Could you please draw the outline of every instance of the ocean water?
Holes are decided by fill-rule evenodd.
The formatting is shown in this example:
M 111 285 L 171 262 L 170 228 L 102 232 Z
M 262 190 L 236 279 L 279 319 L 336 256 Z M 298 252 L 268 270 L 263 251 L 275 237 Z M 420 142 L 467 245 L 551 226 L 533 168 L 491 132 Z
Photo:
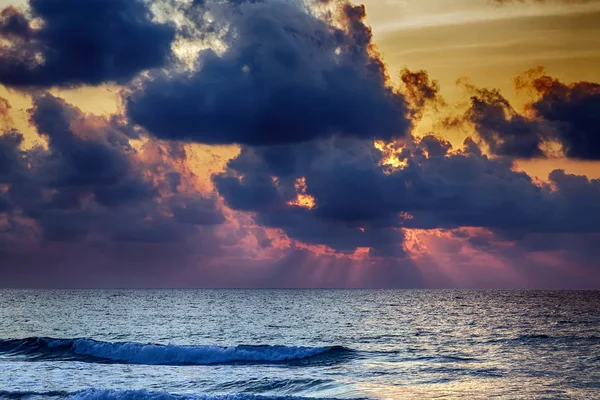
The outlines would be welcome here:
M 187 399 L 224 400 L 327 399 L 489 399 L 600 399 L 600 292 L 538 291 L 265 290 L 90 290 L 68 291 L 0 290 L 0 399 L 38 399 L 153 400 Z

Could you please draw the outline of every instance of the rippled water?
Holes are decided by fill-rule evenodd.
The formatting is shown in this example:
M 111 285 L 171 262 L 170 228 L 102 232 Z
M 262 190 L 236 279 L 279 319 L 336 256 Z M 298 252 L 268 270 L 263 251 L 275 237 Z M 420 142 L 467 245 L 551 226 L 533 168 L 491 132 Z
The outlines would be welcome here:
M 600 399 L 600 292 L 480 291 L 265 290 L 27 291 L 23 290 L 0 290 L 0 399 L 185 399 L 230 400 L 298 398 L 424 399 L 429 398 L 548 398 Z

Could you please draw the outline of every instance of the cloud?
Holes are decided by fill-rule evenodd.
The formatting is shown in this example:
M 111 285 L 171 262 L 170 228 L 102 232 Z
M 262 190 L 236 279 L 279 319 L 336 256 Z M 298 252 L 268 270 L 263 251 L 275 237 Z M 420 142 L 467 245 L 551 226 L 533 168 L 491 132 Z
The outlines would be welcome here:
M 19 180 L 23 175 L 25 168 L 22 162 L 19 147 L 23 140 L 22 135 L 14 131 L 10 131 L 0 135 L 0 184 L 10 184 Z
M 216 187 L 231 209 L 254 213 L 257 224 L 283 230 L 289 237 L 315 245 L 325 245 L 341 253 L 351 253 L 361 248 L 369 248 L 372 256 L 404 258 L 405 229 L 434 230 L 452 230 L 464 227 L 476 227 L 507 235 L 517 242 L 524 235 L 536 233 L 598 233 L 600 209 L 600 181 L 573 175 L 557 170 L 550 174 L 548 184 L 537 184 L 526 173 L 514 171 L 510 159 L 487 157 L 470 141 L 464 149 L 455 150 L 445 141 L 430 135 L 398 150 L 397 157 L 406 165 L 392 169 L 385 162 L 385 155 L 373 148 L 371 143 L 344 139 L 333 139 L 325 142 L 264 148 L 244 148 L 238 157 L 230 161 L 227 171 L 214 177 Z M 301 196 L 311 200 L 304 204 L 297 200 Z
M 560 146 L 565 157 L 580 160 L 600 160 L 600 138 L 597 133 L 600 113 L 600 84 L 589 82 L 577 82 L 568 84 L 547 75 L 534 76 L 543 71 L 538 68 L 530 71 L 517 79 L 518 87 L 530 90 L 537 98 L 527 105 L 527 113 L 521 113 L 515 110 L 505 98 L 496 90 L 482 89 L 467 85 L 472 94 L 470 108 L 462 119 L 474 125 L 480 139 L 487 145 L 493 154 L 520 158 L 535 158 L 551 156 L 548 152 L 549 145 L 555 143 Z
M 127 112 L 132 121 L 142 126 L 157 138 L 213 144 L 232 144 L 263 145 L 295 143 L 337 135 L 358 138 L 375 137 L 388 140 L 405 136 L 411 126 L 407 105 L 402 95 L 389 84 L 384 64 L 373 51 L 371 30 L 364 24 L 365 11 L 363 6 L 352 6 L 346 2 L 336 3 L 335 15 L 324 14 L 299 2 L 263 1 L 237 4 L 234 11 L 222 4 L 212 4 L 218 22 L 230 28 L 220 37 L 227 49 L 221 54 L 209 49 L 201 52 L 196 62 L 196 68 L 191 72 L 162 71 L 141 79 L 126 98 Z
M 566 84 L 557 79 L 545 75 L 535 79 L 530 83 L 540 97 L 529 106 L 537 119 L 547 122 L 554 128 L 548 135 L 562 144 L 565 156 L 569 158 L 585 160 L 600 160 L 600 135 L 598 135 L 598 127 L 600 123 L 600 84 L 588 82 L 578 82 L 570 84 Z
M 165 157 L 154 160 L 144 160 L 144 150 L 138 151 L 129 144 L 127 136 L 106 118 L 88 115 L 57 97 L 46 93 L 35 96 L 29 113 L 31 122 L 47 140 L 48 148 L 37 147 L 27 150 L 21 148 L 23 137 L 19 132 L 9 132 L 0 136 L 0 183 L 8 186 L 2 198 L 12 206 L 7 215 L 8 220 L 34 227 L 33 231 L 40 230 L 41 240 L 75 242 L 89 239 L 143 242 L 171 242 L 181 240 L 197 231 L 196 226 L 208 226 L 220 224 L 225 220 L 216 203 L 216 199 L 203 196 L 186 188 L 180 171 L 172 163 L 179 155 L 159 146 Z
M 30 0 L 28 16 L 11 5 L 0 12 L 0 39 L 5 42 L 0 49 L 0 84 L 16 88 L 93 85 L 109 82 L 125 83 L 141 71 L 164 66 L 171 56 L 171 44 L 175 36 L 175 29 L 169 25 L 153 21 L 148 2 L 140 0 L 90 0 L 83 2 L 75 0 Z
M 436 80 L 431 80 L 426 70 L 412 71 L 404 67 L 399 75 L 405 89 L 404 94 L 411 105 L 412 117 L 413 119 L 422 117 L 422 113 L 424 108 L 429 105 L 438 106 L 444 106 L 445 102 L 439 93 L 440 89 L 439 84 Z
M 349 178 L 343 182 L 354 186 L 348 189 L 361 193 L 361 197 L 343 191 L 340 183 L 323 193 L 331 199 L 317 199 L 322 208 L 312 210 L 293 204 L 298 194 L 297 184 L 299 179 L 305 178 L 306 186 L 305 194 L 312 196 L 321 194 L 312 190 L 315 185 L 322 184 L 326 186 L 332 182 L 323 181 L 337 173 L 344 174 L 344 162 L 353 163 L 348 167 L 356 167 L 360 160 L 353 160 L 354 154 L 358 157 L 378 157 L 377 152 L 369 142 L 343 139 L 335 139 L 330 141 L 256 148 L 243 148 L 241 154 L 230 162 L 228 172 L 214 176 L 215 185 L 229 206 L 237 210 L 256 213 L 256 223 L 282 229 L 291 237 L 310 244 L 324 244 L 340 251 L 352 252 L 358 247 L 387 247 L 402 252 L 401 246 L 392 246 L 402 242 L 402 233 L 393 231 L 387 222 L 386 238 L 379 238 L 381 229 L 361 231 L 361 222 L 376 219 L 377 208 L 373 202 L 377 201 L 377 193 L 368 190 L 370 177 L 376 178 L 375 171 L 366 169 L 372 165 L 372 161 L 365 161 L 364 171 L 353 170 L 357 176 L 342 175 Z M 328 211 L 325 201 L 330 201 L 336 210 Z M 330 223 L 329 219 L 343 219 L 340 223 Z
M 471 105 L 464 118 L 473 124 L 479 137 L 489 148 L 492 153 L 501 156 L 512 156 L 522 158 L 544 157 L 543 144 L 543 139 L 539 133 L 544 129 L 539 122 L 531 120 L 517 112 L 498 90 L 477 89 L 471 98 Z

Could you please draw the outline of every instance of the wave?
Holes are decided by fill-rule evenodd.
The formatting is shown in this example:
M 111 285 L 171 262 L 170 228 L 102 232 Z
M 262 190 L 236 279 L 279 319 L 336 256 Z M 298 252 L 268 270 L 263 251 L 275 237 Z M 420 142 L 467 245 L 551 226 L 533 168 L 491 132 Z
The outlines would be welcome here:
M 64 339 L 58 339 L 42 337 L 33 338 L 0 340 L 0 354 L 17 357 L 23 357 L 30 361 L 47 360 L 80 361 L 98 363 L 112 363 L 154 365 L 206 365 L 252 363 L 282 363 L 315 359 L 332 358 L 349 354 L 352 350 L 339 346 L 323 347 L 257 346 L 242 346 L 230 347 L 208 346 L 191 346 L 148 344 L 133 342 L 104 342 L 86 338 Z
M 326 398 L 313 398 L 286 396 L 265 396 L 241 394 L 221 395 L 193 395 L 173 394 L 165 392 L 158 392 L 143 390 L 111 390 L 90 389 L 72 393 L 58 391 L 46 392 L 20 392 L 0 391 L 0 398 L 5 399 L 18 399 L 43 398 L 56 398 L 68 400 L 337 400 Z

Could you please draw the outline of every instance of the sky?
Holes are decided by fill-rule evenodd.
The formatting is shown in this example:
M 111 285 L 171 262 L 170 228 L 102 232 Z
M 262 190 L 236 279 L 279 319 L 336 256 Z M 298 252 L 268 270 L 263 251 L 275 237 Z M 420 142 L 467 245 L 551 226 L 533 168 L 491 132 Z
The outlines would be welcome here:
M 335 0 L 0 0 L 0 287 L 226 287 L 505 288 L 600 289 L 600 68 L 600 0 L 364 0 L 364 4 Z

